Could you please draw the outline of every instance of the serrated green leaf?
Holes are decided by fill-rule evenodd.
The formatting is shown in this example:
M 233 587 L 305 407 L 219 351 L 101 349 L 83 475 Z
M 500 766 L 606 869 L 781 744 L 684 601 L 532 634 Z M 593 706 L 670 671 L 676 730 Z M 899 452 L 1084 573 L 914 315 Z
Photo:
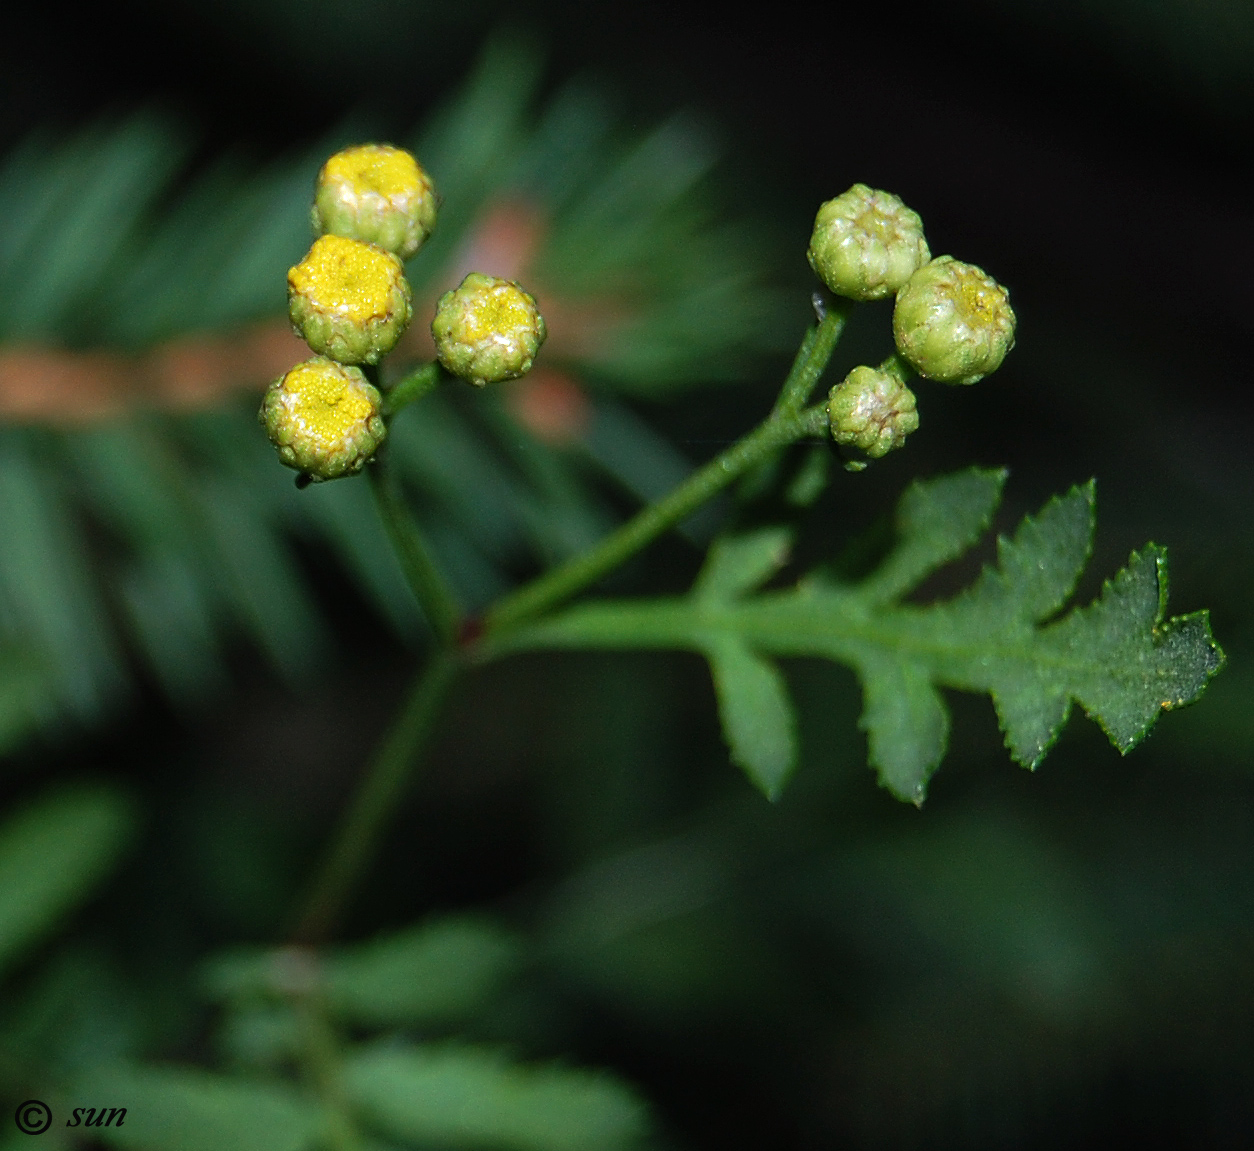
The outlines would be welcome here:
M 927 781 L 939 764 L 947 747 L 948 713 L 925 668 L 906 660 L 871 656 L 858 665 L 864 692 L 864 709 L 858 725 L 868 734 L 868 760 L 886 787 L 900 798 L 919 805 L 925 796 Z
M 1003 470 L 983 470 L 973 468 L 930 480 L 915 480 L 899 501 L 896 517 L 897 544 L 875 572 L 861 584 L 865 597 L 871 602 L 888 603 L 912 589 L 929 573 L 962 555 L 987 530 L 993 513 L 998 505 L 1007 472 Z
M 769 799 L 776 799 L 796 763 L 795 717 L 783 678 L 772 662 L 757 655 L 733 636 L 722 635 L 712 638 L 704 650 L 712 672 L 723 730 L 733 761 L 742 768 Z
M 1090 553 L 1094 519 L 1094 484 L 1090 483 L 1073 489 L 1064 496 L 1051 498 L 1037 515 L 1025 517 L 1012 538 L 998 537 L 998 567 L 986 567 L 972 587 L 956 599 L 948 611 L 980 618 L 989 629 L 1043 621 L 1064 605 L 1083 569 Z
M 738 598 L 754 590 L 782 568 L 787 561 L 791 542 L 791 530 L 779 527 L 767 527 L 756 531 L 715 539 L 693 586 L 693 594 L 698 598 L 713 601 L 727 601 Z
M 188 1068 L 171 1068 L 115 1066 L 98 1070 L 76 1085 L 73 1097 L 91 1105 L 126 1108 L 122 1124 L 90 1129 L 90 1136 L 127 1151 L 300 1151 L 313 1146 L 322 1126 L 319 1109 L 286 1086 L 243 1081 Z
M 1161 712 L 1194 701 L 1224 662 L 1204 612 L 1166 620 L 1166 556 L 1154 544 L 1134 555 L 1093 604 L 1052 620 L 1069 596 L 1088 556 L 1093 524 L 1092 484 L 1050 500 L 1036 517 L 1026 517 L 1010 540 L 999 540 L 997 568 L 986 568 L 971 586 L 948 601 L 922 606 L 898 602 L 929 571 L 961 554 L 974 540 L 995 506 L 1002 474 L 972 471 L 911 486 L 898 509 L 899 543 L 879 570 L 858 586 L 838 586 L 816 581 L 739 600 L 719 601 L 697 593 L 683 599 L 581 605 L 506 638 L 509 647 L 677 647 L 707 653 L 716 640 L 732 640 L 763 655 L 824 657 L 853 666 L 863 682 L 870 758 L 888 789 L 917 804 L 946 747 L 947 714 L 938 686 L 991 694 L 1013 758 L 1034 768 L 1057 737 L 1072 700 L 1080 702 L 1122 753 L 1142 739 Z
M 16 812 L 9 813 L 0 828 L 0 975 L 53 928 L 112 870 L 130 838 L 134 820 L 131 803 L 114 789 L 84 785 L 48 793 Z
M 1066 661 L 1079 669 L 1068 686 L 1075 699 L 1098 721 L 1114 745 L 1124 753 L 1140 742 L 1160 712 L 1192 702 L 1223 659 L 1213 641 L 1206 612 L 1163 620 L 1168 585 L 1165 549 L 1150 544 L 1144 551 L 1132 555 L 1127 566 L 1105 585 L 1101 597 L 1087 608 L 1080 609 L 1045 632 L 1046 648 L 1059 662 Z M 1095 640 L 1100 646 L 1100 657 L 1095 658 Z M 1140 625 L 1152 619 L 1149 631 Z M 1086 647 L 1092 654 L 1084 660 Z
M 633 1092 L 607 1074 L 557 1066 L 520 1065 L 493 1051 L 470 1047 L 375 1048 L 355 1052 L 345 1059 L 344 1076 L 347 1094 L 367 1120 L 385 1134 L 408 1142 L 511 1151 L 616 1151 L 637 1145 L 649 1128 L 645 1108 Z

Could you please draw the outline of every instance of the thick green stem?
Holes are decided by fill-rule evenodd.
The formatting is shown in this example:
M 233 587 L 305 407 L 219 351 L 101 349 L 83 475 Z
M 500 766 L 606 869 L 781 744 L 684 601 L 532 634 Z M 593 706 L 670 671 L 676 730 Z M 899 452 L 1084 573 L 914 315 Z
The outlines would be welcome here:
M 354 885 L 372 861 L 382 833 L 410 783 L 414 766 L 436 723 L 442 705 L 461 667 L 456 657 L 443 650 L 434 655 L 412 687 L 409 696 L 369 770 L 311 886 L 294 938 L 301 943 L 317 943 L 330 936 Z
M 823 434 L 828 424 L 826 404 L 820 404 L 793 414 L 778 410 L 761 425 L 697 471 L 665 497 L 647 507 L 588 552 L 575 557 L 522 588 L 502 598 L 486 615 L 484 629 L 489 633 L 520 624 L 547 611 L 584 588 L 590 586 L 682 520 L 772 452 L 808 436 Z
M 391 470 L 382 458 L 368 468 L 368 474 L 377 507 L 390 541 L 412 590 L 440 643 L 446 647 L 457 638 L 463 613 L 431 557 Z
M 403 377 L 384 394 L 382 408 L 383 414 L 387 419 L 396 414 L 399 410 L 421 398 L 433 390 L 447 377 L 437 360 L 418 368 Z

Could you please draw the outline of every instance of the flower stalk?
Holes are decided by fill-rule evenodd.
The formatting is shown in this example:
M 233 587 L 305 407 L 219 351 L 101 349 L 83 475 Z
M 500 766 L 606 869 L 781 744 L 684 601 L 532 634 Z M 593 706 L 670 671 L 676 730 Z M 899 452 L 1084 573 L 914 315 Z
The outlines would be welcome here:
M 381 461 L 368 471 L 371 488 L 379 514 L 406 578 L 439 643 L 446 648 L 454 643 L 461 627 L 462 612 L 452 592 L 429 553 L 420 531 L 401 492 L 393 471 Z
M 354 887 L 375 858 L 383 833 L 409 786 L 420 753 L 435 728 L 443 703 L 461 671 L 461 661 L 445 649 L 435 653 L 415 680 L 407 698 L 357 792 L 310 887 L 291 937 L 304 945 L 320 943 L 332 936 Z
M 750 433 L 694 473 L 671 493 L 645 508 L 589 551 L 570 560 L 503 598 L 486 613 L 483 631 L 489 635 L 529 621 L 553 608 L 604 577 L 771 454 L 799 440 L 826 434 L 829 420 L 826 402 L 798 411 L 777 411 Z

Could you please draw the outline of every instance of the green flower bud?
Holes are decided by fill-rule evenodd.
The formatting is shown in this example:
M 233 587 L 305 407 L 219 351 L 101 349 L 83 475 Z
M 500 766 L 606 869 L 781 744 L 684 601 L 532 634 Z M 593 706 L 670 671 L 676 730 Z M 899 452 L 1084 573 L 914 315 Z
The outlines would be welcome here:
M 288 270 L 289 315 L 297 331 L 314 351 L 343 363 L 375 363 L 395 346 L 411 317 L 411 295 L 399 258 L 374 244 L 327 234 L 317 239 L 302 262 Z
M 372 457 L 387 434 L 381 414 L 381 396 L 357 367 L 348 367 L 319 356 L 298 365 L 270 385 L 258 415 L 282 463 L 318 481 L 356 474 Z
M 894 336 L 899 351 L 921 376 L 947 383 L 972 384 L 997 368 L 1014 345 L 1015 318 L 1007 291 L 978 267 L 941 255 L 915 273 L 897 297 L 893 319 Z
M 841 384 L 833 387 L 829 395 L 828 410 L 832 436 L 839 445 L 855 447 L 875 460 L 902 446 L 907 435 L 919 427 L 915 394 L 894 375 L 864 365 L 853 369 Z
M 897 292 L 918 268 L 927 263 L 930 255 L 920 217 L 892 193 L 874 190 L 863 184 L 855 184 L 845 193 L 823 204 L 817 215 L 807 257 L 816 274 L 836 294 L 859 301 L 886 298 Z
M 516 283 L 478 273 L 470 273 L 457 289 L 447 292 L 440 298 L 432 328 L 439 360 L 449 372 L 477 386 L 520 377 L 530 370 L 535 355 L 546 336 L 546 326 L 533 297 Z
M 328 158 L 317 178 L 311 223 L 317 235 L 327 233 L 373 243 L 406 260 L 415 254 L 434 228 L 437 212 L 437 197 L 431 180 L 409 152 L 386 145 L 365 144 L 343 150 Z

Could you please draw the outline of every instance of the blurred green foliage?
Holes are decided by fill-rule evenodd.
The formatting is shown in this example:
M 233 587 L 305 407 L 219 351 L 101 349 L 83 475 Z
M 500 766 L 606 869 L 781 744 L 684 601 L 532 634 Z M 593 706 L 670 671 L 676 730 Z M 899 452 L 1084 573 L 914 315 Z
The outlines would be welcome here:
M 617 130 L 597 93 L 583 84 L 562 89 L 533 113 L 537 60 L 527 47 L 498 40 L 459 94 L 417 136 L 415 147 L 449 205 L 410 278 L 419 297 L 446 289 L 469 233 L 493 204 L 521 201 L 544 220 L 544 242 L 533 273 L 564 299 L 612 304 L 618 314 L 569 366 L 605 392 L 580 454 L 552 452 L 502 410 L 499 396 L 458 404 L 437 401 L 405 416 L 393 438 L 397 466 L 412 486 L 436 548 L 472 607 L 488 599 L 520 564 L 550 562 L 588 545 L 609 522 L 598 480 L 646 495 L 691 467 L 682 456 L 614 402 L 612 391 L 661 392 L 746 371 L 777 343 L 787 307 L 752 229 L 716 219 L 702 183 L 714 157 L 695 126 L 672 120 L 640 138 Z M 45 717 L 97 721 L 127 695 L 136 660 L 177 701 L 193 702 L 222 682 L 224 648 L 243 635 L 292 681 L 330 652 L 327 631 L 288 546 L 294 536 L 329 548 L 402 636 L 414 636 L 418 617 L 362 485 L 334 485 L 303 497 L 292 490 L 253 427 L 252 399 L 189 416 L 140 411 L 75 431 L 6 427 L 0 473 L 0 637 L 30 656 L 5 665 L 33 670 L 10 688 L 12 715 L 39 714 L 20 702 L 42 685 Z M 58 141 L 42 133 L 15 150 L 0 172 L 0 216 L 11 222 L 0 237 L 0 337 L 18 344 L 33 340 L 141 348 L 162 339 L 282 314 L 284 273 L 308 245 L 307 203 L 311 181 L 327 148 L 254 172 L 226 159 L 174 185 L 186 147 L 171 126 L 141 117 Z M 83 170 L 94 174 L 81 196 Z

